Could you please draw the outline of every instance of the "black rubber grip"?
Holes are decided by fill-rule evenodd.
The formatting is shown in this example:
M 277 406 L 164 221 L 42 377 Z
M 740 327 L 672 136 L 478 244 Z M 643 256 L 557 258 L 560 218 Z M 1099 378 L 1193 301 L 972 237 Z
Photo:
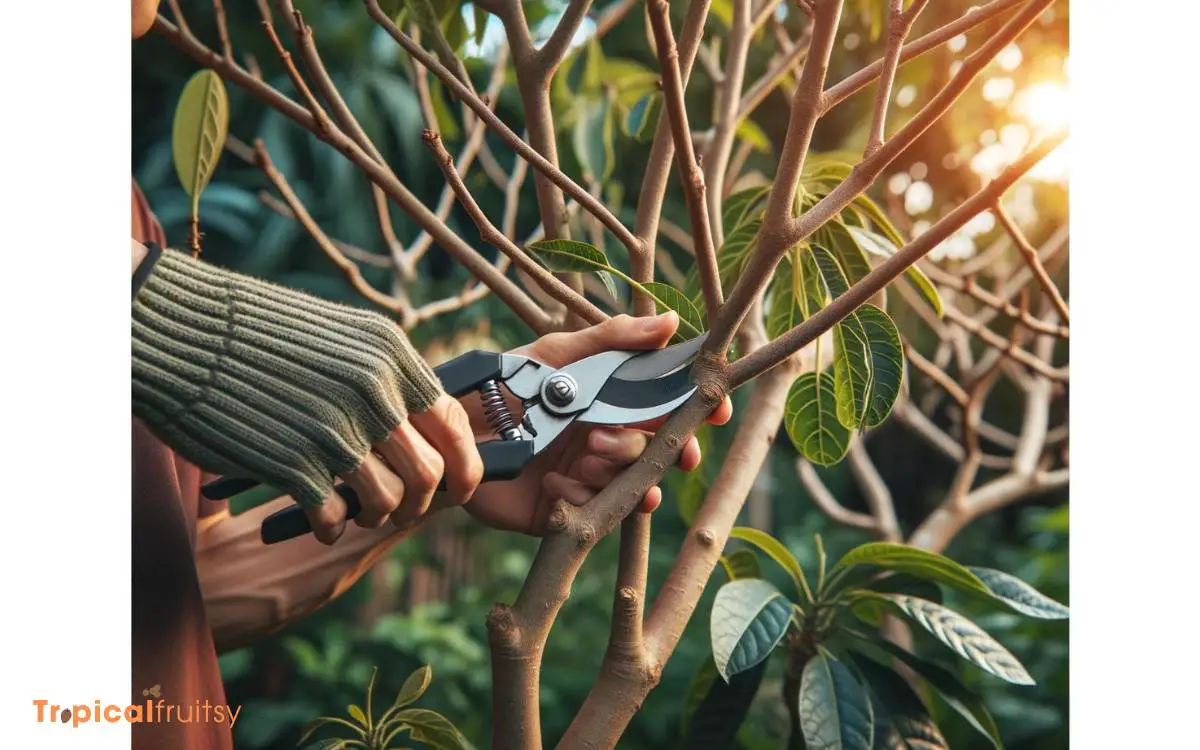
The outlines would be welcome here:
M 535 455 L 532 441 L 510 441 L 494 440 L 477 445 L 484 464 L 483 482 L 512 480 L 517 477 Z M 308 518 L 300 506 L 291 506 L 275 513 L 264 520 L 261 529 L 261 536 L 264 544 L 273 544 L 301 536 L 312 531 Z M 347 503 L 347 520 L 355 518 L 361 509 L 357 493 L 346 485 L 340 485 L 335 489 Z M 445 490 L 444 479 L 437 489 Z
M 477 390 L 481 384 L 489 380 L 498 380 L 502 373 L 502 355 L 494 352 L 477 350 L 467 352 L 441 365 L 434 370 L 447 393 L 456 398 Z

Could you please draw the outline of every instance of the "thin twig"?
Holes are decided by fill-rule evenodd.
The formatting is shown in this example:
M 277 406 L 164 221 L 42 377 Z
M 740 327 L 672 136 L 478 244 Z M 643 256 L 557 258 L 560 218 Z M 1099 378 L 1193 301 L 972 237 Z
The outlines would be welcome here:
M 875 518 L 868 514 L 850 510 L 841 504 L 823 482 L 810 462 L 802 457 L 798 457 L 795 464 L 798 477 L 816 507 L 834 522 L 850 527 L 878 534 L 878 526 Z
M 683 79 L 678 62 L 679 54 L 669 20 L 669 4 L 664 0 L 654 0 L 650 15 L 662 72 L 666 111 L 669 119 L 676 150 L 679 154 L 678 163 L 691 225 L 695 254 L 708 320 L 714 320 L 723 302 L 723 298 L 709 213 L 709 207 L 705 199 L 705 177 L 698 163 L 689 127 L 683 91 Z
M 214 14 L 220 40 L 222 46 L 223 56 L 229 59 L 233 59 L 233 52 L 229 34 L 226 13 L 223 2 L 223 0 L 213 0 Z
M 1001 225 L 1011 237 L 1029 268 L 1055 306 L 1064 323 L 1069 323 L 1069 309 L 1061 294 L 1039 259 L 1037 250 L 1033 247 L 1002 204 L 998 202 L 993 208 L 993 213 Z

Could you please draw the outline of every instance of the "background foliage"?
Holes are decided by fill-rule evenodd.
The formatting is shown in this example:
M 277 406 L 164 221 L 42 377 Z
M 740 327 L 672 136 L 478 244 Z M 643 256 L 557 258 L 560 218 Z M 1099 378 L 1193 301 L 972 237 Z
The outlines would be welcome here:
M 379 667 L 376 693 L 393 696 L 408 675 L 423 664 L 433 664 L 436 677 L 421 704 L 445 712 L 477 746 L 485 746 L 491 695 L 484 618 L 494 601 L 512 601 L 532 558 L 535 541 L 470 525 L 462 527 L 481 571 L 444 600 L 382 613 L 371 603 L 382 591 L 407 592 L 414 569 L 441 564 L 431 546 L 418 537 L 401 544 L 380 570 L 325 610 L 254 646 L 221 657 L 230 702 L 246 705 L 234 734 L 239 748 L 293 748 L 303 726 L 317 715 L 342 713 L 347 704 L 360 700 L 374 665 Z M 357 0 L 297 2 L 316 31 L 326 65 L 360 121 L 412 190 L 430 205 L 438 199 L 444 180 L 419 140 L 423 124 L 404 55 L 372 23 Z M 260 172 L 226 153 L 201 201 L 206 259 L 352 304 L 365 304 L 297 224 L 264 206 L 257 193 L 268 187 Z M 1067 746 L 1067 623 L 1017 618 L 949 597 L 949 601 L 1008 647 L 1027 667 L 1038 685 L 1015 689 L 975 669 L 959 673 L 986 697 L 1009 748 L 1032 750 Z M 877 200 L 889 208 L 901 231 L 936 217 L 971 191 L 988 165 L 980 155 L 1017 137 L 993 128 L 1013 97 L 989 97 L 986 84 L 899 159 Z M 343 157 L 231 86 L 231 136 L 263 139 L 275 163 L 329 235 L 384 253 L 367 183 Z M 180 186 L 171 160 L 171 126 L 175 103 L 196 65 L 152 34 L 133 46 L 133 171 L 174 245 L 186 243 L 191 201 Z M 591 685 L 606 643 L 617 540 L 601 542 L 579 580 L 550 640 L 542 682 L 544 728 L 548 742 L 560 734 Z M 961 533 L 946 553 L 963 564 L 996 568 L 1015 574 L 1057 600 L 1069 603 L 1067 498 L 1049 496 L 981 519 Z M 630 224 L 647 145 L 596 121 L 596 112 L 567 98 L 557 99 L 562 165 L 570 174 L 607 174 L 605 197 Z M 814 564 L 813 533 L 822 534 L 831 560 L 867 539 L 833 524 L 815 510 L 795 479 L 794 447 L 779 439 L 747 512 L 790 547 L 807 569 Z M 721 577 L 717 574 L 662 678 L 621 742 L 627 748 L 665 748 L 679 745 L 685 696 L 696 669 L 709 658 L 708 610 Z M 908 530 L 942 496 L 954 466 L 892 422 L 872 431 L 869 448 L 895 499 L 902 526 Z M 420 326 L 412 335 L 421 347 L 443 346 L 455 334 L 469 330 L 470 346 L 512 346 L 531 335 L 503 306 L 489 297 L 464 311 Z M 1019 50 L 1026 62 L 1017 72 L 995 71 L 996 76 L 1061 77 L 1067 48 L 1064 6 L 1023 38 Z M 781 701 L 782 662 L 772 661 L 739 741 L 749 747 L 778 747 L 788 725 Z M 656 519 L 649 596 L 676 553 L 686 528 L 677 510 L 692 488 L 678 475 L 669 476 L 665 504 Z M 234 48 L 257 56 L 271 85 L 293 92 L 268 47 L 252 3 L 227 3 Z M 865 138 L 870 94 L 862 94 L 838 109 L 820 126 L 813 146 L 822 151 L 859 147 Z M 871 13 L 856 13 L 857 3 L 846 12 L 832 80 L 879 56 L 883 41 L 871 37 Z M 1038 224 L 1030 237 L 1036 244 L 1065 221 L 1065 184 L 1050 180 L 1016 191 Z M 786 99 L 777 92 L 756 112 L 753 138 L 764 141 L 748 163 L 770 176 L 786 119 Z M 601 44 L 606 57 L 633 60 L 654 71 L 641 12 L 631 13 Z M 458 291 L 466 275 L 435 247 L 423 261 L 419 302 Z M 896 90 L 915 86 L 917 102 L 944 79 L 954 44 L 902 68 Z M 698 71 L 687 91 L 696 129 L 710 126 L 712 81 Z M 821 472 L 830 489 L 850 508 L 864 507 L 846 467 Z M 982 747 L 976 734 L 948 711 L 937 716 L 953 748 Z M 192 0 L 181 3 L 196 34 L 216 42 L 209 1 Z M 498 215 L 504 199 L 477 167 L 467 178 L 485 211 Z M 520 240 L 539 224 L 531 180 L 526 183 L 517 226 Z M 975 235 L 955 239 L 946 251 L 966 254 L 1000 236 L 995 227 L 978 227 Z M 521 107 L 510 84 L 500 96 L 498 114 L 520 133 Z M 931 27 L 961 12 L 967 2 L 932 3 L 927 21 Z M 998 393 L 988 419 L 1005 428 L 1020 421 Z M 708 469 L 715 469 L 730 429 L 709 435 Z M 679 190 L 668 191 L 667 215 L 686 227 L 686 213 Z M 529 3 L 531 18 L 555 19 L 560 3 Z M 753 45 L 749 70 L 764 69 L 770 40 Z M 410 241 L 417 231 L 398 210 L 392 215 L 400 239 Z M 388 269 L 363 267 L 368 280 L 386 290 L 391 282 Z M 456 212 L 450 222 L 479 245 L 468 217 Z M 467 59 L 478 83 L 488 74 L 485 60 Z M 622 247 L 611 241 L 605 249 L 616 264 L 626 266 Z M 511 152 L 492 141 L 503 168 L 512 166 Z M 720 3 L 714 3 L 713 31 L 721 31 Z M 462 137 L 443 127 L 452 152 Z M 924 656 L 951 664 L 946 655 L 931 648 Z M 473 24 L 473 11 L 464 5 L 464 25 Z M 1027 81 L 1015 77 L 1011 88 L 1020 91 Z

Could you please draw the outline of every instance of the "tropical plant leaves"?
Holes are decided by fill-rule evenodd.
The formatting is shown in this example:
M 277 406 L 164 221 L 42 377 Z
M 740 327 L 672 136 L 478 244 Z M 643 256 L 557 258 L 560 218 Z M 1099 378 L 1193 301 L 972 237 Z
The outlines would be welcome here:
M 795 584 L 797 592 L 811 600 L 812 596 L 805 574 L 798 560 L 783 544 L 766 532 L 750 527 L 734 527 L 730 533 L 730 538 L 738 539 L 753 545 L 769 556 L 789 574 Z
M 191 199 L 192 235 L 191 241 L 194 252 L 199 252 L 199 235 L 198 231 L 200 196 L 213 176 L 226 140 L 229 123 L 229 101 L 224 85 L 218 74 L 208 69 L 196 72 L 184 87 L 177 105 L 172 128 L 172 153 L 177 175 L 184 190 Z
M 762 579 L 743 579 L 727 583 L 718 590 L 712 609 L 710 627 L 714 660 L 719 674 L 727 681 L 733 676 L 752 667 L 765 659 L 784 636 L 790 622 L 792 609 L 789 603 L 771 583 Z
M 798 247 L 791 250 L 776 272 L 768 294 L 768 307 L 765 323 L 768 336 L 774 340 L 805 320 L 825 304 L 825 291 L 811 252 L 807 247 Z
M 846 230 L 860 248 L 869 254 L 886 258 L 894 254 L 902 242 L 898 235 L 892 236 L 882 236 L 863 228 L 846 225 Z M 939 294 L 929 278 L 915 264 L 908 267 L 905 272 L 905 279 L 930 306 L 940 318 L 944 313 L 943 304 Z M 886 221 L 880 209 L 871 201 L 865 205 L 870 205 L 877 213 L 871 215 L 872 220 L 879 226 L 880 217 Z M 894 227 L 890 231 L 895 232 Z
M 854 313 L 866 336 L 866 346 L 870 359 L 870 381 L 865 400 L 866 404 L 865 422 L 868 427 L 874 427 L 884 422 L 890 414 L 898 397 L 903 380 L 904 364 L 903 344 L 896 324 L 883 310 L 867 302 L 859 307 Z
M 1035 618 L 1052 620 L 1069 618 L 1069 608 L 1043 594 L 1026 582 L 1005 572 L 988 568 L 976 567 L 968 567 L 967 570 L 976 576 L 995 596 L 1017 612 Z
M 964 684 L 951 672 L 935 664 L 928 662 L 885 639 L 879 639 L 854 643 L 854 649 L 880 662 L 880 657 L 876 651 L 886 655 L 882 660 L 886 662 L 886 656 L 894 657 L 923 679 L 927 684 L 935 690 L 948 705 L 962 716 L 981 734 L 990 740 L 996 750 L 1004 750 L 997 724 L 981 698 Z M 850 633 L 861 639 L 860 634 Z
M 757 217 L 762 204 L 771 189 L 771 185 L 760 185 L 738 191 L 727 198 L 722 209 L 722 226 L 727 234 L 732 233 L 744 222 Z
M 618 297 L 611 272 L 612 268 L 604 252 L 590 244 L 574 240 L 555 239 L 537 241 L 529 244 L 528 248 L 542 263 L 548 270 L 560 273 L 587 272 L 597 273 L 614 299 Z
M 801 727 L 808 750 L 873 750 L 874 716 L 869 696 L 850 670 L 821 648 L 804 666 L 799 694 L 799 710 Z
M 395 721 L 399 724 L 408 726 L 411 738 L 441 750 L 470 750 L 470 744 L 454 725 L 445 717 L 434 711 L 426 709 L 406 709 L 395 715 Z
M 411 704 L 422 696 L 432 681 L 432 670 L 428 665 L 424 665 L 409 676 L 400 689 L 393 703 L 393 707 L 401 707 Z
M 768 664 L 766 660 L 730 678 L 728 682 L 719 678 L 718 671 L 712 659 L 706 659 L 696 673 L 689 688 L 682 717 L 684 738 L 681 750 L 723 750 L 735 746 L 735 739 L 763 680 Z
M 831 575 L 839 575 L 856 566 L 869 565 L 887 570 L 906 573 L 963 591 L 991 595 L 982 581 L 967 569 L 947 557 L 909 545 L 886 542 L 871 542 L 856 547 L 847 552 L 834 566 Z
M 1021 685 L 1034 685 L 1034 681 L 1022 664 L 1010 652 L 974 623 L 956 612 L 936 603 L 903 594 L 885 594 L 876 596 L 892 605 L 895 609 L 923 627 L 961 657 L 975 664 L 986 671 L 1011 683 Z
M 788 434 L 797 450 L 807 459 L 815 464 L 828 467 L 840 461 L 848 451 L 851 435 L 850 431 L 839 422 L 837 415 L 837 402 L 834 375 L 827 370 L 820 373 L 807 372 L 799 376 L 791 385 L 785 407 L 785 426 Z
M 749 144 L 754 151 L 765 153 L 771 152 L 771 143 L 765 132 L 755 123 L 747 117 L 741 121 L 737 126 L 735 132 L 737 137 Z
M 866 332 L 857 314 L 852 312 L 834 327 L 834 381 L 837 418 L 844 428 L 852 430 L 865 426 L 867 403 L 871 396 L 873 376 L 871 351 Z
M 741 222 L 732 232 L 728 234 L 717 255 L 718 273 L 723 289 L 728 293 L 739 278 L 752 250 L 755 246 L 758 232 L 763 222 L 759 216 Z
M 949 750 L 948 744 L 925 706 L 903 677 L 892 670 L 866 658 L 857 658 L 852 662 L 867 684 L 874 716 L 875 733 L 873 746 L 874 750 Z
M 667 284 L 658 282 L 647 282 L 637 286 L 652 297 L 658 312 L 674 311 L 679 315 L 680 325 L 672 341 L 681 341 L 693 338 L 708 329 L 704 317 L 694 303 L 682 292 Z

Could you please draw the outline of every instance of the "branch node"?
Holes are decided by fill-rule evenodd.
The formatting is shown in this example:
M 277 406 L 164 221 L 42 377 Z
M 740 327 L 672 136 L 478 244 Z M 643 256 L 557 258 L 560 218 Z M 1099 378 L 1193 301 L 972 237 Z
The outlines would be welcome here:
M 715 543 L 716 537 L 713 531 L 708 528 L 697 529 L 695 535 L 698 541 L 702 546 L 711 548 Z

